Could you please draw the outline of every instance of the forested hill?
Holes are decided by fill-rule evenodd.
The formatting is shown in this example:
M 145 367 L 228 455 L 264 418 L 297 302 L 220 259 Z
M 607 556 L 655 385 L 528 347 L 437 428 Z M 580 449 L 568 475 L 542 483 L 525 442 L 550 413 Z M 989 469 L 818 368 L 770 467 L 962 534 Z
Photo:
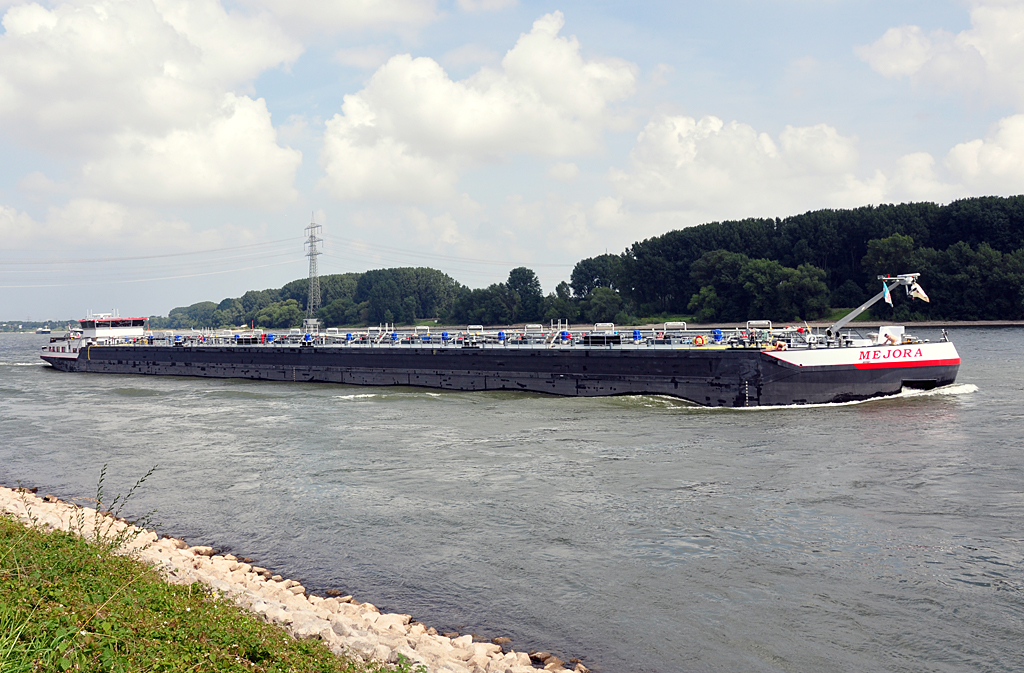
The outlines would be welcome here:
M 932 302 L 927 303 L 897 294 L 894 309 L 882 304 L 873 309 L 878 317 L 898 319 L 1024 319 L 1024 196 L 963 199 L 944 206 L 929 203 L 871 206 L 848 210 L 821 210 L 781 219 L 754 219 L 711 223 L 675 231 L 636 243 L 623 253 L 585 259 L 576 264 L 568 283 L 562 281 L 554 292 L 544 297 L 534 271 L 522 267 L 512 270 L 506 282 L 471 290 L 438 270 L 423 268 L 386 269 L 322 277 L 321 321 L 329 325 L 354 325 L 436 318 L 444 322 L 497 324 L 562 318 L 573 321 L 630 323 L 642 317 L 676 315 L 693 316 L 703 321 L 738 321 L 754 318 L 786 320 L 819 318 L 834 308 L 853 308 L 882 288 L 877 275 L 917 272 Z M 250 291 L 241 297 L 173 309 L 167 318 L 153 318 L 153 327 L 223 326 L 255 323 L 269 328 L 300 325 L 305 309 L 307 279 L 298 279 L 277 290 Z
M 770 312 L 775 305 L 778 318 L 813 317 L 824 302 L 833 307 L 853 307 L 882 288 L 877 275 L 918 272 L 932 302 L 897 301 L 895 310 L 898 318 L 979 319 L 1018 319 L 1024 317 L 1024 196 L 964 199 L 945 206 L 922 203 L 817 211 L 782 219 L 757 219 L 707 224 L 677 231 L 636 243 L 615 260 L 619 264 L 604 281 L 644 312 L 701 312 L 719 319 L 740 319 Z

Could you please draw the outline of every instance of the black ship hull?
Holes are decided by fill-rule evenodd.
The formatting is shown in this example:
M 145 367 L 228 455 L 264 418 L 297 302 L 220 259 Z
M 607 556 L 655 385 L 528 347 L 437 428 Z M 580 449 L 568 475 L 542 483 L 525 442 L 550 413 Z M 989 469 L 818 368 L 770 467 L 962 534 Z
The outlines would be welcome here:
M 889 362 L 887 354 L 875 348 L 876 363 L 870 363 L 871 349 L 821 349 L 814 360 L 790 362 L 774 353 L 753 348 L 646 348 L 594 347 L 546 348 L 486 347 L 482 348 L 375 346 L 183 346 L 111 345 L 83 347 L 76 356 L 42 354 L 43 359 L 62 371 L 334 383 L 377 386 L 413 386 L 455 391 L 516 390 L 567 396 L 596 396 L 646 394 L 674 396 L 706 407 L 747 407 L 842 402 L 896 394 L 906 385 L 932 387 L 954 383 L 960 361 L 951 344 L 924 345 L 924 355 L 912 361 L 909 348 L 904 362 Z M 820 357 L 828 352 L 851 351 L 839 357 Z

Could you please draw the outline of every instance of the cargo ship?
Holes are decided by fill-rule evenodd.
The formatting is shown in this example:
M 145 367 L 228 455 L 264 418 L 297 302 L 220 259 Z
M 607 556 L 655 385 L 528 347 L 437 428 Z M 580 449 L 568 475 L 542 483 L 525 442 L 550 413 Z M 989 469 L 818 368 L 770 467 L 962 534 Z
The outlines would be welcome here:
M 775 326 L 767 319 L 728 329 L 688 329 L 686 323 L 666 323 L 658 328 L 619 329 L 608 322 L 577 332 L 565 325 L 527 325 L 519 329 L 486 330 L 477 324 L 460 331 L 433 333 L 426 327 L 399 330 L 386 326 L 342 334 L 338 329 L 321 330 L 313 319 L 286 333 L 246 332 L 204 332 L 156 334 L 145 330 L 145 318 L 121 318 L 112 313 L 88 317 L 65 337 L 53 337 L 40 356 L 56 369 L 69 372 L 180 376 L 333 383 L 369 386 L 410 386 L 459 391 L 514 390 L 566 396 L 667 395 L 708 407 L 754 407 L 845 402 L 897 394 L 905 387 L 933 388 L 954 383 L 961 358 L 944 330 L 939 341 L 920 340 L 894 324 L 862 335 L 847 324 L 898 286 L 917 293 L 916 273 L 883 278 L 883 291 L 823 331 L 803 326 Z

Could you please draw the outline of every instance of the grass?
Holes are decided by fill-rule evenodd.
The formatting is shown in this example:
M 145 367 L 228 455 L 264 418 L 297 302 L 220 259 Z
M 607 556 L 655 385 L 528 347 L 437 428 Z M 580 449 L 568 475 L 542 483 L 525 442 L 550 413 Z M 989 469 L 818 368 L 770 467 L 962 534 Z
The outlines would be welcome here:
M 378 673 L 396 669 L 382 664 L 366 664 L 337 657 L 318 640 L 296 640 L 275 625 L 267 624 L 225 600 L 216 597 L 200 584 L 181 586 L 167 585 L 151 567 L 130 557 L 113 553 L 113 545 L 91 543 L 71 533 L 28 528 L 6 516 L 0 516 L 0 673 L 39 671 L 202 671 Z
M 678 322 L 697 323 L 695 316 L 689 315 L 676 315 L 665 313 L 661 314 L 641 317 L 633 317 L 630 324 L 639 325 L 644 325 L 668 322 Z
M 849 313 L 854 308 L 832 308 L 827 315 L 820 319 L 826 321 L 833 322 L 837 321 Z M 855 318 L 854 318 L 853 322 L 862 322 L 874 320 L 878 320 L 878 318 L 873 317 L 870 311 L 865 311 Z

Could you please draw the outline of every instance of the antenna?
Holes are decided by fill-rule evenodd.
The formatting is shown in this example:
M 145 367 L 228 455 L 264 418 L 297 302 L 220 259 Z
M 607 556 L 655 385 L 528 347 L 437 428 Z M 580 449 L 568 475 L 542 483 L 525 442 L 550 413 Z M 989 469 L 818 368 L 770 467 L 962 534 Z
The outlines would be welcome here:
M 307 249 L 306 256 L 310 257 L 307 309 L 307 319 L 315 319 L 320 308 L 321 298 L 319 282 L 317 257 L 322 254 L 317 247 L 317 243 L 322 243 L 323 239 L 318 236 L 323 228 L 315 223 L 315 213 L 311 218 L 311 223 L 306 227 L 305 231 L 308 237 L 305 243 Z

